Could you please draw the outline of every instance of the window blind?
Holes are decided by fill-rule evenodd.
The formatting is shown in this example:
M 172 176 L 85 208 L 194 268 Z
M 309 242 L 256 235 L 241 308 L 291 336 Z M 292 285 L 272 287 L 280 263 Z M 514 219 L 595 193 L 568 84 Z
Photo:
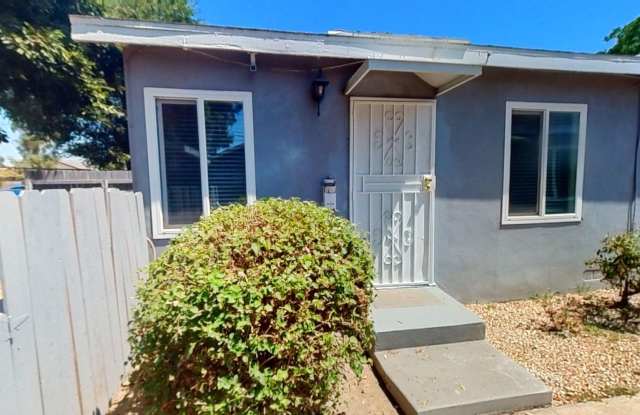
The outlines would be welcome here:
M 509 194 L 509 214 L 514 216 L 523 215 L 533 215 L 538 214 L 538 191 L 540 156 L 543 113 L 527 111 L 513 111 L 511 127 L 511 148 Z
M 578 153 L 579 134 L 580 114 L 576 112 L 549 112 L 549 133 L 547 159 L 546 193 L 545 211 L 549 214 L 571 213 L 575 212 L 576 180 Z
M 232 203 L 246 203 L 245 142 L 244 119 L 242 102 L 225 102 L 205 101 L 204 105 L 208 180 L 210 204 L 211 209 Z
M 202 197 L 199 154 L 198 122 L 196 101 L 158 100 L 157 105 L 160 152 L 160 160 L 162 187 L 163 216 L 164 228 L 178 228 L 196 221 L 202 214 Z

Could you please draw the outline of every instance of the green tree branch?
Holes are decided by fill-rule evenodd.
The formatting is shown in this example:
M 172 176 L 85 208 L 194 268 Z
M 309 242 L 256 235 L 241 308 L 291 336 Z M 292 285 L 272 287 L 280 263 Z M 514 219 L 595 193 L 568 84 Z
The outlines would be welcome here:
M 606 51 L 610 54 L 631 55 L 640 55 L 640 16 L 626 25 L 622 27 L 615 28 L 605 39 L 607 41 L 615 40 L 616 44 Z
M 0 107 L 15 126 L 36 139 L 54 144 L 57 150 L 83 157 L 96 167 L 107 168 L 122 168 L 127 164 L 129 157 L 125 112 L 125 93 L 121 51 L 114 46 L 82 45 L 71 41 L 68 14 L 84 14 L 118 18 L 128 18 L 177 22 L 194 22 L 194 8 L 189 0 L 9 0 L 0 10 Z M 6 133 L 0 132 L 0 142 L 7 140 Z

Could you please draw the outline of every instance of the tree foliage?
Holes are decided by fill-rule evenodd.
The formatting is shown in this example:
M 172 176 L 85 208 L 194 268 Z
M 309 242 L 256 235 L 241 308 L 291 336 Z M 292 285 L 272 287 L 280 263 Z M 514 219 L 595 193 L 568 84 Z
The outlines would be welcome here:
M 78 44 L 71 40 L 68 14 L 83 14 L 109 17 L 188 22 L 193 21 L 193 9 L 190 0 L 7 0 L 0 10 L 0 106 L 16 127 L 41 140 L 51 142 L 68 153 L 84 157 L 97 167 L 123 168 L 128 159 L 128 145 L 125 114 L 124 81 L 121 50 L 112 46 Z M 0 131 L 0 141 L 7 136 Z
M 615 45 L 610 48 L 606 53 L 625 55 L 640 55 L 640 16 L 623 27 L 619 27 L 613 30 L 605 39 L 607 41 L 615 40 Z
M 193 6 L 189 1 L 163 0 L 157 0 L 153 1 L 147 0 L 97 0 L 105 14 L 109 17 L 126 18 L 140 20 L 147 20 L 167 22 L 176 22 L 191 23 L 195 22 Z
M 18 147 L 18 151 L 21 157 L 20 161 L 14 161 L 14 166 L 24 168 L 33 168 L 42 169 L 55 168 L 59 155 L 56 150 L 55 144 L 50 141 L 46 141 L 36 137 L 26 134 L 22 134 Z

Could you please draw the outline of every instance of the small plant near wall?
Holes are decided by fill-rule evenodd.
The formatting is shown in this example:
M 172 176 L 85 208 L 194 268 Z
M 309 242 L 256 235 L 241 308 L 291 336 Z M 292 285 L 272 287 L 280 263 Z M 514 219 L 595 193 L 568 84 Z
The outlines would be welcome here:
M 176 238 L 169 247 L 149 268 L 149 279 L 138 289 L 138 303 L 131 328 L 132 364 L 136 370 L 132 378 L 134 387 L 140 391 L 147 413 L 224 414 L 308 414 L 329 412 L 339 393 L 343 370 L 348 365 L 358 374 L 367 362 L 366 352 L 372 348 L 374 339 L 369 313 L 373 292 L 374 269 L 370 249 L 349 221 L 311 203 L 294 200 L 268 199 L 250 206 L 232 205 L 218 209 Z
M 630 297 L 636 294 L 640 293 L 640 234 L 633 232 L 626 232 L 621 234 L 605 237 L 600 247 L 593 258 L 586 262 L 587 266 L 591 266 L 601 273 L 603 281 L 620 291 L 620 299 L 616 305 L 620 307 L 628 307 Z

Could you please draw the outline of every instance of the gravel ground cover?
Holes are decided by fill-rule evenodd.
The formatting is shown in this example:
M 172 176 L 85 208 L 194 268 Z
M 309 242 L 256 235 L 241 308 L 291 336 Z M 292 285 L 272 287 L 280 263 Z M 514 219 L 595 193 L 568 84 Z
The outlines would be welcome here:
M 573 404 L 529 410 L 517 413 L 517 415 L 629 415 L 640 414 L 640 395 L 631 397 L 622 396 L 596 401 Z
M 640 391 L 640 307 L 638 299 L 633 300 L 636 314 L 625 314 L 624 323 L 620 324 L 618 311 L 609 307 L 616 295 L 612 290 L 599 290 L 590 293 L 549 296 L 527 300 L 499 303 L 466 305 L 486 321 L 488 340 L 498 349 L 527 368 L 553 389 L 555 405 L 600 399 L 612 396 L 633 394 Z

